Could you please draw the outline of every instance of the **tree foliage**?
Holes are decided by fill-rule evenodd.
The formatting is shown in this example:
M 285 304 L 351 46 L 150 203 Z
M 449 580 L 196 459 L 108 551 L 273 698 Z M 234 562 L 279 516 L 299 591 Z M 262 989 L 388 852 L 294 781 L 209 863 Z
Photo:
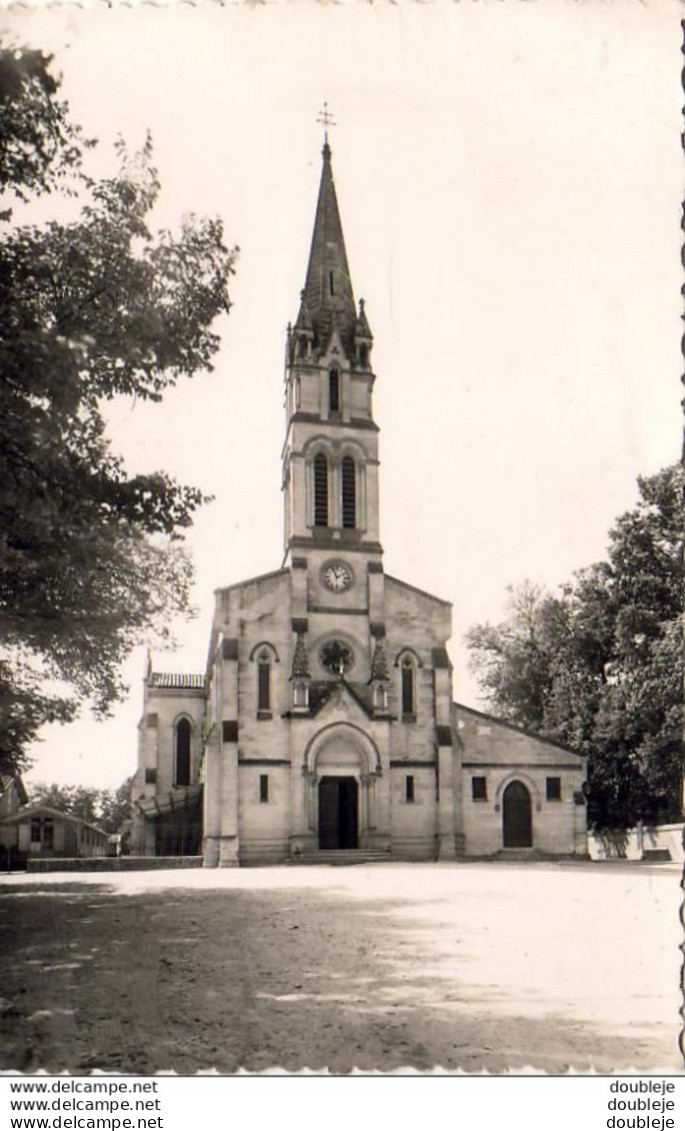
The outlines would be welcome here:
M 98 822 L 105 831 L 112 833 L 120 831 L 124 822 L 128 821 L 131 815 L 131 779 L 127 778 L 116 790 L 100 790 Z
M 679 817 L 684 766 L 683 726 L 682 558 L 685 511 L 683 497 L 684 477 L 681 465 L 674 465 L 652 477 L 639 479 L 640 498 L 636 507 L 619 518 L 610 532 L 607 560 L 583 569 L 555 596 L 527 583 L 510 591 L 510 615 L 501 625 L 474 625 L 467 635 L 473 669 L 493 710 L 530 729 L 567 743 L 588 755 L 588 817 L 595 828 L 614 828 Z
M 69 813 L 101 828 L 106 832 L 112 833 L 117 832 L 130 815 L 130 779 L 126 779 L 117 789 L 100 789 L 83 786 L 66 786 L 55 783 L 38 782 L 31 786 L 29 804 L 43 804 L 61 812 Z
M 92 146 L 92 142 L 84 139 L 78 126 L 71 121 L 66 103 L 58 99 L 59 82 L 51 72 L 49 57 L 39 50 L 0 48 L 0 192 L 10 191 L 20 200 L 26 200 L 30 193 L 49 191 L 65 180 L 68 174 L 80 169 L 84 147 Z
M 27 745 L 43 722 L 72 718 L 83 700 L 102 713 L 123 693 L 118 668 L 132 646 L 154 631 L 166 639 L 173 616 L 189 612 L 190 562 L 177 542 L 204 500 L 200 490 L 180 484 L 165 473 L 132 474 L 111 447 L 106 434 L 105 404 L 117 396 L 156 401 L 177 381 L 209 369 L 220 340 L 211 327 L 229 308 L 228 284 L 236 252 L 225 247 L 221 220 L 187 216 L 178 233 L 152 233 L 148 224 L 160 190 L 149 139 L 140 153 L 132 156 L 118 143 L 119 173 L 109 178 L 94 180 L 83 167 L 89 144 L 71 121 L 47 56 L 31 51 L 0 51 L 0 184 L 12 208 L 40 193 L 75 194 L 79 212 L 74 220 L 6 225 L 0 240 L 0 769 L 21 769 Z

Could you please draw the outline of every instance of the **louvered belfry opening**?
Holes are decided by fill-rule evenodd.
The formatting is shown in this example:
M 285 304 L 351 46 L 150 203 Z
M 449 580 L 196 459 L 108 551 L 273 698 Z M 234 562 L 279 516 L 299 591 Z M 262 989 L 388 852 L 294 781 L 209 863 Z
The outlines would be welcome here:
M 320 452 L 315 458 L 313 463 L 314 473 L 314 526 L 328 526 L 328 462 L 326 456 Z
M 329 373 L 329 411 L 332 413 L 338 413 L 340 410 L 340 375 L 338 369 L 331 369 Z
M 354 458 L 347 456 L 342 460 L 342 520 L 344 528 L 354 529 L 356 525 L 356 471 Z

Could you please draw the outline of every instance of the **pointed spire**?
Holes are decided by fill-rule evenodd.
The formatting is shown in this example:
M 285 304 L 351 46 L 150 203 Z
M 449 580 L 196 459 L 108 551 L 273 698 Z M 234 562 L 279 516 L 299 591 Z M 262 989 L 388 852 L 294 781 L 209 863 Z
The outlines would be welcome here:
M 359 301 L 359 311 L 356 323 L 356 336 L 357 340 L 364 339 L 370 342 L 374 339 L 371 331 L 365 311 L 365 301 L 362 297 Z
M 377 640 L 375 645 L 371 667 L 371 682 L 389 682 L 389 674 L 385 650 L 381 641 Z
M 305 289 L 300 292 L 300 307 L 295 325 L 295 330 L 300 331 L 313 332 L 313 323 L 307 306 Z
M 296 641 L 294 650 L 290 680 L 292 684 L 292 708 L 294 713 L 302 715 L 310 713 L 310 688 L 311 674 L 305 633 L 299 630 L 296 635 Z
M 293 657 L 291 676 L 291 680 L 298 679 L 311 679 L 311 674 L 308 653 L 305 641 L 304 633 L 298 631 Z
M 374 715 L 379 717 L 388 715 L 388 692 L 389 674 L 386 655 L 381 639 L 376 639 L 371 666 L 371 676 L 369 681 L 372 685 L 372 702 Z
M 305 311 L 312 320 L 320 349 L 326 349 L 331 334 L 334 314 L 345 346 L 350 347 L 353 341 L 357 315 L 332 171 L 330 147 L 326 139 L 323 148 L 323 162 L 314 227 L 301 311 Z

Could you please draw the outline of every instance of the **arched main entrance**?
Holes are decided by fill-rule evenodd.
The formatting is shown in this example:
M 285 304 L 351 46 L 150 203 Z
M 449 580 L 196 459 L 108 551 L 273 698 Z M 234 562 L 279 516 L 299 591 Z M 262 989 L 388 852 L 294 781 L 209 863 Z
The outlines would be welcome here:
M 353 723 L 341 722 L 326 725 L 310 741 L 305 751 L 305 777 L 309 784 L 308 797 L 308 825 L 317 842 L 318 849 L 346 850 L 367 847 L 376 834 L 376 781 L 380 774 L 380 758 L 373 740 Z
M 513 781 L 505 788 L 503 796 L 503 842 L 504 848 L 527 848 L 532 847 L 532 808 L 530 792 L 521 781 Z
M 358 847 L 358 784 L 356 778 L 351 776 L 324 776 L 319 783 L 319 849 L 353 849 Z

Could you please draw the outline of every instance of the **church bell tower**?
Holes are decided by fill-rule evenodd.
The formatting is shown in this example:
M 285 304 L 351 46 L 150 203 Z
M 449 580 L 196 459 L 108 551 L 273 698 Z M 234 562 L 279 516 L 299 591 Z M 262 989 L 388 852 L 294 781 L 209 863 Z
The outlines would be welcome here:
M 355 304 L 326 135 L 310 253 L 297 318 L 288 328 L 285 373 L 286 432 L 282 458 L 285 511 L 285 560 L 280 568 L 218 588 L 205 670 L 192 673 L 148 672 L 139 735 L 139 765 L 132 794 L 135 810 L 134 843 L 139 854 L 197 853 L 201 836 L 205 867 L 327 859 L 325 853 L 363 853 L 366 860 L 453 860 L 460 854 L 491 854 L 508 847 L 583 852 L 584 816 L 576 800 L 582 783 L 582 756 L 569 764 L 573 752 L 453 702 L 451 662 L 447 650 L 452 628 L 452 604 L 384 571 L 379 530 L 378 428 L 373 416 L 372 335 L 362 302 Z M 332 124 L 324 108 L 323 125 Z
M 332 171 L 331 150 L 326 136 L 316 214 L 305 284 L 296 321 L 287 331 L 285 386 L 286 435 L 283 453 L 283 485 L 285 501 L 285 565 L 290 566 L 304 555 L 325 561 L 337 555 L 324 580 L 333 593 L 345 590 L 354 569 L 373 563 L 380 572 L 378 476 L 378 427 L 373 419 L 372 395 L 375 378 L 371 366 L 373 339 L 362 301 L 355 303 Z

